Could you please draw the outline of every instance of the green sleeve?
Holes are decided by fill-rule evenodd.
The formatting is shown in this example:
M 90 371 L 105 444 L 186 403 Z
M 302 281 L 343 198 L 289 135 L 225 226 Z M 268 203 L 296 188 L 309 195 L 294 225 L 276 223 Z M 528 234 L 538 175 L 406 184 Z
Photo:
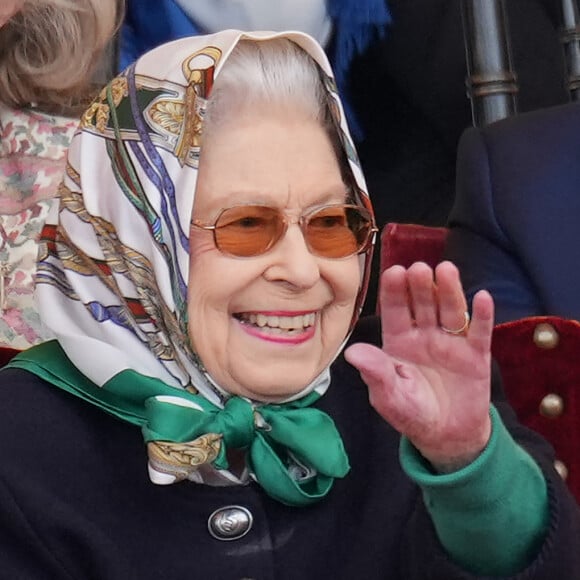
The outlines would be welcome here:
M 400 451 L 401 464 L 406 473 L 421 487 L 425 504 L 430 514 L 441 543 L 457 564 L 470 572 L 485 575 L 512 575 L 523 569 L 535 558 L 545 537 L 549 519 L 547 484 L 539 467 L 526 451 L 515 442 L 505 427 L 496 409 L 492 407 L 490 413 L 492 421 L 492 434 L 487 446 L 476 460 L 461 470 L 447 474 L 435 474 L 430 465 L 406 438 L 402 439 Z

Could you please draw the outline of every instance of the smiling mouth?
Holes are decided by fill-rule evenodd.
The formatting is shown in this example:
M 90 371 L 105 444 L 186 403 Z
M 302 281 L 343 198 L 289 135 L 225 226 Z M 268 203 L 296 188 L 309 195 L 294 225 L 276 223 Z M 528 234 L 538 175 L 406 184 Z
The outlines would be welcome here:
M 316 319 L 316 313 L 311 313 L 292 316 L 274 315 L 268 315 L 260 313 L 238 313 L 233 316 L 244 325 L 252 326 L 264 333 L 275 335 L 285 336 L 299 334 L 314 326 Z

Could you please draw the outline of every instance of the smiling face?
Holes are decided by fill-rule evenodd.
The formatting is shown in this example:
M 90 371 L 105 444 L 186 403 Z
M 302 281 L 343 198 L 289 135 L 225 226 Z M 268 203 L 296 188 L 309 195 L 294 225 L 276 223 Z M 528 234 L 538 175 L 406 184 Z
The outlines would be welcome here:
M 249 258 L 236 258 L 223 254 L 215 247 L 212 232 L 193 228 L 190 237 L 190 267 L 188 305 L 190 340 L 208 372 L 221 387 L 232 393 L 264 401 L 280 399 L 300 392 L 330 363 L 348 332 L 361 279 L 358 255 L 336 260 L 317 257 L 309 252 L 299 226 L 292 220 L 284 237 L 266 254 Z M 316 205 L 345 202 L 346 190 L 332 145 L 325 131 L 318 123 L 299 114 L 257 108 L 241 114 L 204 138 L 193 216 L 204 223 L 213 223 L 222 209 L 241 204 L 258 204 L 279 208 L 289 216 L 297 217 Z

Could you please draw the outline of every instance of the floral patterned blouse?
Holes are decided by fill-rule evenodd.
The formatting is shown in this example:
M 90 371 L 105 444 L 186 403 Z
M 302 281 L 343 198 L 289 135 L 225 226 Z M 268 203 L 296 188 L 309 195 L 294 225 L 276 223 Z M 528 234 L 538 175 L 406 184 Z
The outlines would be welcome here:
M 78 124 L 77 120 L 45 114 L 32 110 L 14 110 L 0 104 L 0 344 L 22 349 L 51 337 L 42 325 L 35 307 L 33 296 L 38 239 L 49 209 L 56 195 L 65 164 L 67 149 Z

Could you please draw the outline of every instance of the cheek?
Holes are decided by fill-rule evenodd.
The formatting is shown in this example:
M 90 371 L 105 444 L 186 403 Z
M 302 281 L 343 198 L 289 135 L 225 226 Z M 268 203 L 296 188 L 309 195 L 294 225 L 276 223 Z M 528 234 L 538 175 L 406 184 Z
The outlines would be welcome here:
M 354 256 L 346 262 L 341 272 L 336 275 L 334 288 L 335 300 L 335 316 L 333 316 L 333 326 L 336 325 L 334 332 L 341 338 L 341 342 L 351 326 L 355 309 L 356 301 L 360 291 L 361 279 L 361 264 L 358 256 Z
M 361 282 L 361 269 L 358 257 L 354 256 L 346 260 L 334 263 L 332 269 L 328 271 L 326 278 L 332 288 L 337 305 L 346 306 L 353 305 L 358 294 Z
M 204 329 L 207 325 L 204 317 L 211 313 L 208 302 L 208 289 L 212 285 L 211 281 L 213 277 L 211 267 L 214 262 L 211 258 L 215 250 L 211 237 L 204 232 L 192 232 L 190 239 L 190 248 L 187 307 L 189 323 L 188 334 L 195 351 L 198 345 L 204 342 Z
M 354 309 L 360 286 L 361 273 L 358 257 L 353 257 L 344 262 L 335 263 L 332 274 L 328 273 L 327 280 L 333 292 L 333 301 L 323 317 L 322 336 L 325 352 L 332 355 L 347 335 L 353 319 Z
M 210 232 L 200 231 L 197 229 L 192 229 L 190 235 L 189 245 L 190 263 L 190 271 L 194 269 L 208 252 L 217 251 L 213 242 L 212 236 Z
M 190 238 L 189 264 L 188 285 L 188 309 L 197 301 L 199 301 L 199 296 L 205 293 L 209 280 L 212 275 L 212 270 L 219 256 L 219 254 L 210 236 L 205 232 L 198 232 L 192 231 Z
M 210 236 L 191 233 L 188 290 L 189 336 L 193 346 L 205 344 L 209 340 L 223 344 L 222 338 L 228 327 L 232 305 L 243 290 L 257 277 L 257 273 L 245 262 L 227 257 L 216 249 Z

